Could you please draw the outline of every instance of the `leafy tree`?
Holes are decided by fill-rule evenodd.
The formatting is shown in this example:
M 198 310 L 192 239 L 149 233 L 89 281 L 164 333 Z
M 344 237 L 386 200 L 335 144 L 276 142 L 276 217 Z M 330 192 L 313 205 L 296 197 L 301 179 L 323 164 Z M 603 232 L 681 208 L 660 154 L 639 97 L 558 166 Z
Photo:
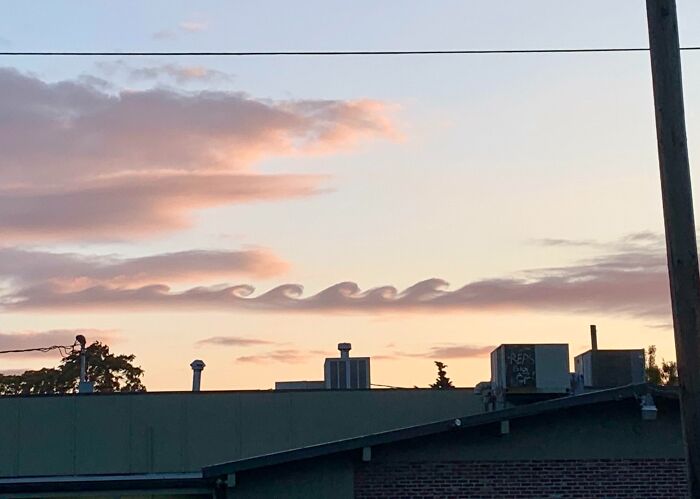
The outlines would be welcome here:
M 658 385 L 674 386 L 678 384 L 677 362 L 673 361 L 666 361 L 662 359 L 662 363 L 660 367 L 656 360 L 656 345 L 651 345 L 647 348 L 646 357 L 646 367 L 645 369 L 647 382 Z
M 435 383 L 431 384 L 429 388 L 436 389 L 451 389 L 455 387 L 449 377 L 447 377 L 446 371 L 447 365 L 439 361 L 434 361 L 435 364 L 438 370 L 438 374 Z
M 146 387 L 142 383 L 141 378 L 144 372 L 140 367 L 133 365 L 135 355 L 115 355 L 110 352 L 108 346 L 97 341 L 86 347 L 87 379 L 93 383 L 95 392 L 131 392 L 146 391 Z M 0 375 L 0 395 L 33 394 L 55 394 L 76 393 L 78 389 L 80 373 L 80 354 L 79 350 L 75 350 L 63 359 L 57 368 L 45 368 L 35 371 L 31 370 L 19 375 Z

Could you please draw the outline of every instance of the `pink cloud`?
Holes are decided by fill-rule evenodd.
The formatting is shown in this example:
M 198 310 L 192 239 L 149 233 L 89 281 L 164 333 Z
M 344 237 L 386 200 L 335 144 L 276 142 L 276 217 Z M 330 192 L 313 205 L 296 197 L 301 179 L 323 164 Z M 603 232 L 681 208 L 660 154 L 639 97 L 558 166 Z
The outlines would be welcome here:
M 652 251 L 613 254 L 566 267 L 525 272 L 523 276 L 474 281 L 454 290 L 449 289 L 447 282 L 435 278 L 422 281 L 402 291 L 390 285 L 363 290 L 354 282 L 337 283 L 316 294 L 304 297 L 302 285 L 285 284 L 254 296 L 254 287 L 247 285 L 198 287 L 178 292 L 163 284 L 129 288 L 97 286 L 68 293 L 50 284 L 41 284 L 25 288 L 5 296 L 3 300 L 6 309 L 100 309 L 104 310 L 177 308 L 229 310 L 248 310 L 264 312 L 337 313 L 431 313 L 438 312 L 527 310 L 584 313 L 591 312 L 667 318 L 669 311 L 668 284 L 664 257 Z
M 12 248 L 0 248 L 0 281 L 4 281 L 15 287 L 50 284 L 64 291 L 84 289 L 98 284 L 114 286 L 136 286 L 162 279 L 170 283 L 215 282 L 243 275 L 266 278 L 284 273 L 289 265 L 267 249 L 254 249 L 239 251 L 211 250 L 193 250 L 129 258 L 125 258 L 114 255 L 86 255 L 74 253 L 62 253 Z
M 77 182 L 67 187 L 28 187 L 0 189 L 0 228 L 6 241 L 74 239 L 113 240 L 131 236 L 144 236 L 162 233 L 189 226 L 194 211 L 217 206 L 303 197 L 318 193 L 322 176 L 306 175 L 195 174 L 166 174 L 118 176 L 89 181 Z
M 10 69 L 0 69 L 0 90 L 5 97 L 0 102 L 0 110 L 6 118 L 0 122 L 0 146 L 2 150 L 0 180 L 17 183 L 66 183 L 76 177 L 82 179 L 123 172 L 150 172 L 165 170 L 187 172 L 240 171 L 259 158 L 301 152 L 319 147 L 351 144 L 362 137 L 387 136 L 393 133 L 382 103 L 371 101 L 298 100 L 280 101 L 257 99 L 240 92 L 207 91 L 186 93 L 160 88 L 111 94 L 78 81 L 66 81 L 50 84 Z
M 317 194 L 322 177 L 317 175 L 262 175 L 252 170 L 256 162 L 272 156 L 327 153 L 348 147 L 366 138 L 395 136 L 385 105 L 376 101 L 304 100 L 275 101 L 255 98 L 245 93 L 217 91 L 182 92 L 161 88 L 110 93 L 104 85 L 93 85 L 89 79 L 51 83 L 8 69 L 0 69 L 0 151 L 0 183 L 0 228 L 5 236 L 29 240 L 65 238 L 71 239 L 134 236 L 182 228 L 188 224 L 193 210 L 244 202 L 277 200 Z

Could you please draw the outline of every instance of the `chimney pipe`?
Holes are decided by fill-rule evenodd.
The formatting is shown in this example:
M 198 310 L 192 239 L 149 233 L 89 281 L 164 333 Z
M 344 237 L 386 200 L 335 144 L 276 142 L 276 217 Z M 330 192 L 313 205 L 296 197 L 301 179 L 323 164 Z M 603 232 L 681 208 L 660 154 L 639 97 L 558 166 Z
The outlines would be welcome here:
M 193 371 L 193 378 L 192 391 L 196 392 L 200 391 L 201 383 L 201 375 L 205 365 L 203 361 L 198 359 L 193 361 L 190 365 Z
M 351 349 L 351 344 L 349 343 L 339 343 L 338 345 L 338 349 L 340 352 L 340 358 L 345 359 L 349 358 L 349 352 Z
M 590 325 L 591 345 L 591 349 L 592 351 L 596 351 L 598 350 L 597 337 L 597 330 L 596 325 Z

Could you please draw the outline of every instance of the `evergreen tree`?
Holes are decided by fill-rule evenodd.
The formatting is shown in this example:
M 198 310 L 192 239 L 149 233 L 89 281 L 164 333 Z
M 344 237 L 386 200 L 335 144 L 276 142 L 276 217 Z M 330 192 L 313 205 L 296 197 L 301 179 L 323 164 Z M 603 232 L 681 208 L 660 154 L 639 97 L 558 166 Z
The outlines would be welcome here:
M 434 361 L 435 364 L 438 370 L 438 374 L 435 383 L 431 384 L 429 388 L 436 389 L 451 389 L 455 387 L 452 383 L 446 372 L 447 365 L 439 361 Z

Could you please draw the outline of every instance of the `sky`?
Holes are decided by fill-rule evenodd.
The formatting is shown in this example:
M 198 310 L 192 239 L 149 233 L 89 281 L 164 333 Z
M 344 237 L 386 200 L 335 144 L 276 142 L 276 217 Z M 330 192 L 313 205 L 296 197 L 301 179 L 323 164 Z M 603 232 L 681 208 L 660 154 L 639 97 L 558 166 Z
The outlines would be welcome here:
M 648 53 L 287 58 L 179 57 L 1 57 L 0 66 L 0 350 L 71 343 L 76 333 L 108 343 L 115 353 L 134 353 L 149 390 L 187 390 L 191 384 L 190 361 L 204 359 L 203 390 L 272 388 L 275 381 L 322 379 L 325 356 L 335 356 L 337 342 L 352 342 L 354 355 L 372 356 L 372 383 L 396 386 L 427 386 L 435 377 L 434 359 L 446 362 L 448 374 L 458 386 L 470 386 L 489 378 L 489 352 L 501 343 L 568 343 L 572 357 L 589 348 L 588 325 L 598 324 L 600 348 L 640 348 L 657 344 L 660 358 L 674 358 Z M 299 51 L 647 47 L 644 2 L 473 1 L 199 1 L 146 1 L 51 2 L 29 8 L 25 2 L 4 1 L 0 29 L 0 51 Z M 691 168 L 700 156 L 700 51 L 682 54 Z M 700 4 L 678 0 L 681 46 L 700 46 Z M 3 355 L 0 371 L 13 372 L 58 364 L 57 355 Z

